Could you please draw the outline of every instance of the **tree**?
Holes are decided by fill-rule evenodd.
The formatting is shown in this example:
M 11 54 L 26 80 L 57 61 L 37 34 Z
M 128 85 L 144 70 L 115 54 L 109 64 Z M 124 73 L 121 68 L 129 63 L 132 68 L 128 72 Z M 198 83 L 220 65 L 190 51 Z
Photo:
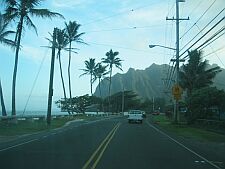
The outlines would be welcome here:
M 192 116 L 191 115 L 191 120 L 192 122 L 196 120 L 198 118 L 210 119 L 215 118 L 220 118 L 219 115 L 220 114 L 212 111 L 216 109 L 220 112 L 223 112 L 225 109 L 224 103 L 225 101 L 225 93 L 223 90 L 219 90 L 215 87 L 205 87 L 200 89 L 194 90 L 190 98 L 192 100 L 192 104 L 190 105 Z
M 123 61 L 119 58 L 115 56 L 119 55 L 119 52 L 113 52 L 112 49 L 110 51 L 106 53 L 107 58 L 106 56 L 106 58 L 102 58 L 102 62 L 107 64 L 107 66 L 109 66 L 110 77 L 109 78 L 109 95 L 108 100 L 110 106 L 111 87 L 111 82 L 112 76 L 113 66 L 114 66 L 122 71 L 122 66 L 121 61 Z
M 104 66 L 100 63 L 98 63 L 94 71 L 94 80 L 95 82 L 98 78 L 98 85 L 100 94 L 100 98 L 102 98 L 101 89 L 101 82 L 100 84 L 101 81 L 105 76 L 106 75 L 109 73 L 106 68 L 108 67 L 106 66 Z
M 7 36 L 16 33 L 13 31 L 7 30 L 8 25 L 9 23 L 5 21 L 2 14 L 0 12 L 0 43 L 4 45 L 6 45 L 10 47 L 15 47 L 15 42 L 9 39 L 7 39 Z M 0 96 L 1 102 L 2 112 L 2 116 L 6 116 L 7 115 L 4 101 L 3 92 L 1 83 L 1 79 L 0 82 Z
M 59 61 L 60 71 L 61 80 L 63 89 L 64 97 L 65 102 L 67 99 L 65 86 L 64 82 L 63 73 L 61 59 L 61 51 L 65 49 L 66 51 L 66 46 L 67 46 L 69 42 L 67 37 L 65 33 L 65 29 L 61 30 L 62 29 L 57 29 L 56 34 L 56 47 L 58 51 L 57 52 L 57 57 Z M 70 114 L 69 108 L 68 110 L 68 114 Z
M 208 68 L 208 64 L 207 60 L 202 61 L 202 52 L 197 50 L 193 50 L 188 53 L 189 57 L 188 63 L 185 66 L 184 64 L 182 69 L 179 73 L 180 79 L 180 83 L 182 88 L 187 90 L 187 101 L 188 111 L 187 113 L 188 123 L 192 123 L 193 121 L 193 113 L 192 96 L 191 98 L 193 90 L 198 90 L 202 88 L 210 86 L 213 82 L 214 77 L 222 70 L 217 66 L 212 68 Z
M 72 49 L 76 49 L 74 48 L 72 48 L 72 42 L 83 43 L 84 43 L 82 39 L 80 37 L 85 33 L 78 33 L 78 31 L 81 25 L 79 23 L 78 25 L 76 21 L 69 21 L 69 24 L 65 23 L 65 32 L 68 39 L 69 45 L 69 53 L 68 70 L 68 74 L 69 90 L 70 99 L 71 103 L 70 101 L 70 106 L 73 106 L 71 105 L 72 103 L 72 97 L 71 80 L 71 75 L 70 71 L 71 61 L 71 57 Z
M 92 88 L 94 79 L 93 78 L 94 72 L 96 68 L 96 66 L 95 59 L 91 58 L 90 57 L 89 61 L 87 60 L 84 62 L 85 64 L 86 69 L 80 69 L 84 71 L 84 73 L 79 76 L 88 75 L 90 75 L 90 80 L 91 92 L 91 96 L 93 95 Z
M 206 60 L 203 61 L 202 58 L 202 52 L 197 50 L 193 50 L 188 53 L 189 57 L 188 63 L 185 65 L 183 65 L 183 67 L 181 71 L 179 73 L 180 79 L 180 83 L 183 89 L 187 89 L 187 94 L 189 97 L 194 89 L 199 89 L 203 87 L 206 87 L 212 84 L 213 84 L 213 80 L 217 73 L 218 73 L 221 71 L 220 67 L 217 66 L 212 68 L 207 69 L 208 67 L 208 61 Z
M 16 46 L 15 59 L 13 75 L 12 90 L 12 115 L 16 115 L 16 103 L 15 98 L 16 86 L 17 68 L 18 66 L 19 52 L 21 44 L 21 39 L 22 33 L 24 29 L 24 24 L 30 28 L 33 28 L 37 34 L 37 29 L 30 17 L 33 16 L 44 18 L 50 18 L 54 17 L 59 16 L 63 18 L 63 16 L 58 13 L 52 12 L 47 9 L 37 9 L 36 7 L 40 5 L 42 1 L 43 0 L 4 0 L 6 7 L 4 16 L 7 22 L 13 22 L 17 23 L 16 37 L 15 38 Z

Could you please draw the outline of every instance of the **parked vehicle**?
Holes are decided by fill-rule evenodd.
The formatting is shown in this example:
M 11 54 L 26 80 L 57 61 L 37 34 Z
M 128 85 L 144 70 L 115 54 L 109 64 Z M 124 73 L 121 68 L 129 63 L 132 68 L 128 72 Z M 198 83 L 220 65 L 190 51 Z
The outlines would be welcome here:
M 141 110 L 131 110 L 128 115 L 128 122 L 130 123 L 134 122 L 135 123 L 142 123 L 143 119 L 143 114 Z
M 160 115 L 160 112 L 159 111 L 155 111 L 151 114 L 154 115 Z

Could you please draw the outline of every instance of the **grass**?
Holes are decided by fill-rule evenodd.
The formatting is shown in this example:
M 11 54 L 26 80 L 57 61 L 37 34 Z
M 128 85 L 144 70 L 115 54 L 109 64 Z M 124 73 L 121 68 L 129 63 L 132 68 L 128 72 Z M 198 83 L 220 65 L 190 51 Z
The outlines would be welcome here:
M 211 131 L 208 131 L 204 129 L 192 126 L 186 125 L 187 124 L 182 124 L 176 125 L 178 124 L 173 124 L 171 120 L 169 119 L 164 115 L 159 115 L 157 116 L 153 116 L 152 118 L 153 122 L 157 124 L 167 131 L 174 133 L 179 136 L 181 136 L 185 138 L 194 139 L 199 141 L 210 142 L 216 142 L 220 143 L 221 142 L 225 142 L 225 135 L 216 133 Z
M 86 116 L 76 116 L 74 117 L 65 117 L 52 119 L 51 124 L 50 126 L 47 125 L 45 120 L 41 120 L 29 121 L 28 120 L 24 121 L 18 121 L 18 123 L 17 124 L 13 124 L 6 121 L 0 121 L 0 136 L 13 136 L 18 135 L 29 134 L 42 131 L 49 130 L 56 128 L 62 127 L 64 125 L 69 121 L 70 121 L 78 119 L 92 120 L 96 119 L 96 117 Z

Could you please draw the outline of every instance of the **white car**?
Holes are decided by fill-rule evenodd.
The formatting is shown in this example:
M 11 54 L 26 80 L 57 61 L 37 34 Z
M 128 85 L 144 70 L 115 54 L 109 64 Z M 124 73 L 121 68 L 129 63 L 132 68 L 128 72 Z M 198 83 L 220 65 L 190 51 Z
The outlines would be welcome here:
M 143 115 L 142 111 L 138 110 L 133 110 L 129 111 L 128 117 L 128 121 L 129 123 L 133 122 L 137 123 L 135 122 L 139 123 L 142 123 L 143 119 Z

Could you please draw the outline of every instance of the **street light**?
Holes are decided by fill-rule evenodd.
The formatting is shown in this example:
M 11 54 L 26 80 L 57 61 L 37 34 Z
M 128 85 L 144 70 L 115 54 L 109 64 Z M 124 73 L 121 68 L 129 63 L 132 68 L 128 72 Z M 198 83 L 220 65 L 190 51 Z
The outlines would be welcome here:
M 174 48 L 164 46 L 160 45 L 149 45 L 149 48 L 153 48 L 158 46 L 159 47 L 160 47 L 173 50 L 176 51 L 176 49 Z
M 174 111 L 175 119 L 175 123 L 179 122 L 178 121 L 179 105 L 177 104 L 179 104 L 177 99 L 175 99 Z M 183 61 L 185 60 L 180 60 L 179 57 L 176 57 L 176 59 L 171 59 L 171 61 L 176 62 L 176 66 L 178 66 L 177 68 L 177 72 L 176 85 L 180 84 L 179 83 L 179 75 L 178 77 L 179 71 L 179 62 Z M 159 47 L 160 47 L 176 51 L 177 52 L 177 49 L 165 46 L 159 45 L 149 45 L 149 48 L 153 48 L 158 46 Z M 178 53 L 177 54 L 177 56 L 179 56 Z

